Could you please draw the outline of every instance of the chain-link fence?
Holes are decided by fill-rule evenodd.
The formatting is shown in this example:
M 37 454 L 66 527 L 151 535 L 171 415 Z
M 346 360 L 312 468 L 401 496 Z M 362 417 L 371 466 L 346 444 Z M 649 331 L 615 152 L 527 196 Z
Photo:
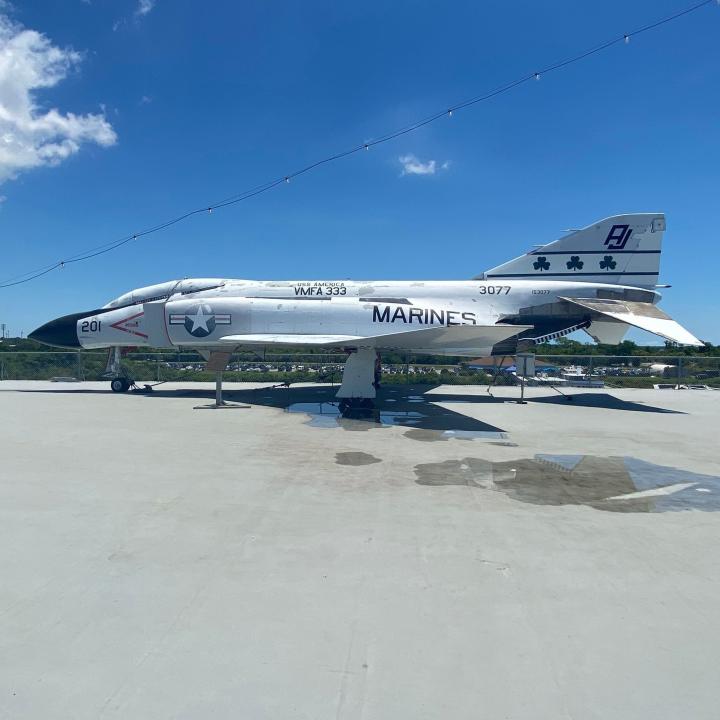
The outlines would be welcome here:
M 263 356 L 247 353 L 237 353 L 230 358 L 225 379 L 255 381 L 276 380 L 280 382 L 318 381 L 339 382 L 346 357 L 345 353 L 311 354 L 291 353 Z M 0 380 L 100 380 L 106 378 L 108 351 L 17 351 L 13 352 L 0 352 Z M 130 377 L 138 381 L 168 381 L 172 380 L 195 381 L 213 380 L 216 373 L 206 370 L 206 360 L 194 351 L 188 352 L 131 352 L 123 354 L 121 360 L 123 371 Z M 457 365 L 416 364 L 406 361 L 395 361 L 383 363 L 383 372 L 390 378 L 405 376 L 421 377 L 457 372 Z
M 652 387 L 656 385 L 702 385 L 720 388 L 720 357 L 710 357 L 699 355 L 660 355 L 656 356 L 636 355 L 609 356 L 601 355 L 537 355 L 536 360 L 536 376 L 540 378 L 560 377 L 570 384 L 586 382 L 602 383 L 609 387 Z
M 72 352 L 4 352 L 0 353 L 0 380 L 47 380 L 57 378 L 82 380 L 87 379 L 95 379 L 101 375 L 105 368 L 108 353 Z
M 720 357 L 673 356 L 536 355 L 535 360 L 536 382 L 569 386 L 646 387 L 667 384 L 687 384 L 720 387 Z M 518 383 L 516 360 L 513 356 L 477 359 L 403 355 L 389 353 L 381 355 L 383 383 L 513 385 Z M 340 382 L 346 355 L 342 353 L 275 353 L 269 354 L 237 353 L 231 357 L 225 376 L 226 380 L 269 382 Z M 104 380 L 108 356 L 107 351 L 19 351 L 0 353 L 0 380 Z M 138 382 L 188 381 L 212 381 L 216 374 L 206 370 L 206 359 L 194 352 L 130 352 L 122 355 L 122 366 L 127 375 Z
M 225 380 L 275 382 L 341 382 L 346 353 L 275 353 L 270 354 L 236 353 L 230 359 L 225 375 Z M 106 378 L 107 351 L 18 351 L 14 352 L 0 352 L 0 380 L 100 380 Z M 402 383 L 432 383 L 483 384 L 488 382 L 490 374 L 451 359 L 388 354 L 381 357 L 383 382 L 387 384 Z M 122 355 L 123 372 L 138 382 L 189 381 L 213 381 L 216 373 L 206 370 L 206 360 L 194 351 L 188 352 L 129 352 Z

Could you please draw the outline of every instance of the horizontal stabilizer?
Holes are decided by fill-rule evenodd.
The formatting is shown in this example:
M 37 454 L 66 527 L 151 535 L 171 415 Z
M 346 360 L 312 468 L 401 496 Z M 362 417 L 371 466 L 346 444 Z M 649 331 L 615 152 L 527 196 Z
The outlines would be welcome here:
M 372 336 L 294 334 L 256 334 L 223 336 L 220 340 L 221 344 L 234 345 L 280 345 L 326 347 L 340 346 L 353 348 L 360 347 L 374 347 L 378 349 L 396 349 L 450 352 L 461 355 L 465 351 L 471 352 L 490 347 L 508 338 L 521 333 L 533 326 L 523 325 L 499 325 L 488 326 L 468 325 L 447 326 L 426 328 L 410 331 Z
M 614 319 L 660 336 L 670 341 L 685 345 L 702 346 L 704 343 L 698 339 L 656 306 L 650 303 L 603 299 L 592 299 L 564 297 L 561 299 L 594 312 L 601 316 Z

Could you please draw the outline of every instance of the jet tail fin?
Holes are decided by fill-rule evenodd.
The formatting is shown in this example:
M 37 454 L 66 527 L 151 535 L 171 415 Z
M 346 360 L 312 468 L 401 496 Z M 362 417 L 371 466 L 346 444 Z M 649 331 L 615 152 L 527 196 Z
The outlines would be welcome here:
M 662 237 L 666 227 L 664 213 L 638 213 L 612 216 L 573 232 L 551 243 L 532 250 L 524 255 L 487 271 L 474 279 L 555 279 L 630 285 L 638 287 L 654 287 L 658 281 Z

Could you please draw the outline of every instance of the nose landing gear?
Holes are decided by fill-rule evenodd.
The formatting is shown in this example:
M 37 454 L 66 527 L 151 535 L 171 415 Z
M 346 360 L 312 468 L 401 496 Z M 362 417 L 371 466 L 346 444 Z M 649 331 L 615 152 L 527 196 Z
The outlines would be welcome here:
M 121 350 L 118 346 L 109 349 L 107 364 L 103 377 L 109 377 L 111 390 L 115 393 L 122 393 L 126 392 L 134 385 L 134 381 L 126 374 L 121 365 Z
M 127 392 L 131 386 L 131 383 L 129 379 L 125 377 L 117 377 L 112 379 L 110 384 L 112 392 L 119 393 Z

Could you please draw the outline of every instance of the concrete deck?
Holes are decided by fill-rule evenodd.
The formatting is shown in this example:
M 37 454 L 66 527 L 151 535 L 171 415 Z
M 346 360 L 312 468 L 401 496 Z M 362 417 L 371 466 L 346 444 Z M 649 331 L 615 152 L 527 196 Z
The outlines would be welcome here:
M 107 385 L 5 381 L 0 393 L 0 718 L 29 718 L 208 718 L 523 719 L 717 718 L 720 713 L 720 451 L 720 393 L 708 391 L 578 391 L 572 403 L 543 388 L 530 389 L 527 406 L 505 401 L 518 391 L 504 388 L 489 399 L 484 388 L 386 389 L 379 401 L 380 412 L 365 419 L 342 419 L 330 404 L 332 389 L 307 387 L 268 391 L 233 384 L 227 398 L 252 403 L 251 409 L 200 411 L 213 397 L 211 385 L 162 385 L 152 396 L 110 394 Z

